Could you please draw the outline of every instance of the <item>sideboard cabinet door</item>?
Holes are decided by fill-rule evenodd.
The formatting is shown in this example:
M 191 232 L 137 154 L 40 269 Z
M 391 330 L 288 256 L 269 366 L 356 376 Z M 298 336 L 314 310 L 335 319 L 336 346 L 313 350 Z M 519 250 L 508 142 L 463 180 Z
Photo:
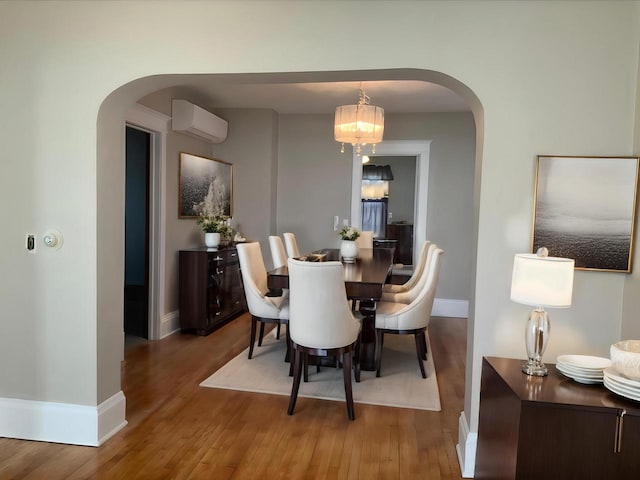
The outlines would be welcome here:
M 216 328 L 246 311 L 244 300 L 244 293 L 240 279 L 239 264 L 236 248 L 221 248 L 217 250 L 202 248 L 196 248 L 179 251 L 179 289 L 180 327 L 183 332 L 201 335 L 208 335 Z

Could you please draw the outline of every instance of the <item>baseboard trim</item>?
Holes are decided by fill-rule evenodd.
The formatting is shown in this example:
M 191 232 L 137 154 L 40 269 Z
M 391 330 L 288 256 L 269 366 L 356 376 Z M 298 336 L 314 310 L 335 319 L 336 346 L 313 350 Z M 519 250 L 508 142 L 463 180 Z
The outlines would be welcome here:
M 432 316 L 463 318 L 468 318 L 469 310 L 469 302 L 464 300 L 444 299 L 436 298 L 432 310 Z
M 469 427 L 464 412 L 461 412 L 459 419 L 459 438 L 456 447 L 461 473 L 463 478 L 473 478 L 475 470 L 475 462 L 477 443 L 477 432 L 469 432 Z
M 160 329 L 160 334 L 159 338 L 162 339 L 180 330 L 179 321 L 179 310 L 175 310 L 166 314 L 161 318 Z
M 125 418 L 126 400 L 124 394 L 120 391 L 97 406 L 89 406 L 7 398 L 0 398 L 0 436 L 10 438 L 89 446 L 99 446 L 128 424 Z

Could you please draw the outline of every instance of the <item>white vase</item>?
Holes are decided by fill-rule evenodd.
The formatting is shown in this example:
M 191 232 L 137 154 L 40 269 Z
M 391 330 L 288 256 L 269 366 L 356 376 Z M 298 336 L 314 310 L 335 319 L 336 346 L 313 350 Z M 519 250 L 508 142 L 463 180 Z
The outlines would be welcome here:
M 205 233 L 205 243 L 206 247 L 211 248 L 215 248 L 216 246 L 217 248 L 220 243 L 220 233 Z
M 355 262 L 358 255 L 358 246 L 356 241 L 346 240 L 342 240 L 340 248 L 340 254 L 344 262 L 350 263 Z

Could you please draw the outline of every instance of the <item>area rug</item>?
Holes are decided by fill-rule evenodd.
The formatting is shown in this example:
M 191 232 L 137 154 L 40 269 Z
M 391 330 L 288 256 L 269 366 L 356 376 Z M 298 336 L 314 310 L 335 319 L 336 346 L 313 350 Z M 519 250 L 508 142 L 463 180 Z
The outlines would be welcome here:
M 437 380 L 430 348 L 428 348 L 428 360 L 425 364 L 428 378 L 422 379 L 416 356 L 414 336 L 410 335 L 385 335 L 385 339 L 382 362 L 381 377 L 376 377 L 375 372 L 361 371 L 361 383 L 352 382 L 354 402 L 358 403 L 437 411 L 441 409 Z M 199 385 L 205 387 L 246 391 L 289 396 L 291 392 L 292 378 L 288 376 L 289 364 L 284 362 L 285 350 L 284 332 L 278 341 L 272 334 L 266 336 L 261 347 L 255 346 L 252 360 L 247 360 L 248 348 L 226 364 Z M 344 401 L 345 397 L 342 370 L 329 367 L 322 367 L 320 372 L 316 372 L 316 367 L 309 366 L 309 382 L 301 382 L 299 396 L 329 400 Z

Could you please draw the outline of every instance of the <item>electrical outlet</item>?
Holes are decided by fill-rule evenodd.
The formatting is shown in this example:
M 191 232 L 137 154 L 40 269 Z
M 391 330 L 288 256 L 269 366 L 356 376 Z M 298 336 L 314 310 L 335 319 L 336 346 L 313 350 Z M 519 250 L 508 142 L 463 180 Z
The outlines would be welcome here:
M 36 249 L 36 236 L 32 234 L 27 234 L 26 237 L 26 249 L 31 253 L 35 253 Z
M 343 226 L 348 227 L 349 225 L 349 219 L 345 218 L 344 220 L 343 218 Z

